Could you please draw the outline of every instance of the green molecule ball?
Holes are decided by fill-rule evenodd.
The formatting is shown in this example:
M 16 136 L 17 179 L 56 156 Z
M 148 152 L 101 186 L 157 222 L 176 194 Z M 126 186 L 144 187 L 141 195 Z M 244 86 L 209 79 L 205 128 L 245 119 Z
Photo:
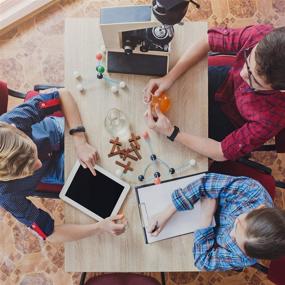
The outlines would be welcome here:
M 102 65 L 98 65 L 96 68 L 96 71 L 102 74 L 103 72 L 104 74 L 105 69 Z

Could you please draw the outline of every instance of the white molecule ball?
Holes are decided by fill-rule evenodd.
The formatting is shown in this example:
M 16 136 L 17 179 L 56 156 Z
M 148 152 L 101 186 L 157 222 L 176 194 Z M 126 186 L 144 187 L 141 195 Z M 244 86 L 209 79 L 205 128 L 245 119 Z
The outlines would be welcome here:
M 77 84 L 77 86 L 76 87 L 78 91 L 83 92 L 85 91 L 84 86 L 83 88 L 82 84 Z
M 189 165 L 193 167 L 194 166 L 196 165 L 196 160 L 195 159 L 191 159 L 189 162 Z
M 126 87 L 126 83 L 123 81 L 122 80 L 119 84 L 119 86 L 122 90 L 123 89 Z
M 118 169 L 120 168 L 116 169 L 115 173 L 117 177 L 121 177 L 123 173 L 123 169 Z
M 119 90 L 118 90 L 117 86 L 112 86 L 111 88 L 111 92 L 114 94 L 118 93 Z
M 100 50 L 102 51 L 100 52 L 106 53 L 106 49 L 105 45 L 101 45 Z
M 77 71 L 74 71 L 73 74 L 74 78 L 78 80 L 81 78 L 81 74 Z

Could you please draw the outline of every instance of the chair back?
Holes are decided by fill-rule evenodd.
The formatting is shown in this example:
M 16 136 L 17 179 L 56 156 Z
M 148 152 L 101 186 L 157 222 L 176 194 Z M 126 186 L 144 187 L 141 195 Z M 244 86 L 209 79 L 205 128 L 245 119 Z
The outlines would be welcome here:
M 284 257 L 274 260 L 270 263 L 268 275 L 268 279 L 273 282 L 277 285 L 285 285 L 285 255 Z
M 232 66 L 232 65 L 236 59 L 236 56 L 234 55 L 215 54 L 214 54 L 209 54 L 208 59 L 208 66 Z
M 0 115 L 1 115 L 7 112 L 8 100 L 8 91 L 7 84 L 5 82 L 1 81 L 0 82 Z
M 151 277 L 137 274 L 133 273 L 114 273 L 110 274 L 106 274 L 94 277 L 88 280 L 85 284 L 86 285 L 138 285 L 161 285 L 157 280 Z
M 275 137 L 275 142 L 276 152 L 279 153 L 285 153 L 285 129 L 281 130 Z
M 270 174 L 266 173 L 263 172 L 257 169 L 236 161 L 225 161 L 223 162 L 213 162 L 211 166 L 209 171 L 212 172 L 220 173 L 228 175 L 237 176 L 247 176 L 252 178 L 256 180 L 262 184 L 266 189 L 270 195 L 273 200 L 275 196 L 275 179 Z

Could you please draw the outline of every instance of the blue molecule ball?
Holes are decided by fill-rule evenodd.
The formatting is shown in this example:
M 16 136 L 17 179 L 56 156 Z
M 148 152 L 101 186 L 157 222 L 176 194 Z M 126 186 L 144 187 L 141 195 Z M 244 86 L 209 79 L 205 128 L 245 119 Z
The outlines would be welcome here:
M 151 160 L 154 161 L 157 159 L 156 155 L 154 154 L 153 153 L 150 157 Z
M 159 178 L 160 177 L 160 173 L 159 172 L 155 172 L 154 175 L 155 178 Z
M 144 176 L 143 175 L 139 175 L 138 178 L 139 181 L 143 181 L 144 180 Z

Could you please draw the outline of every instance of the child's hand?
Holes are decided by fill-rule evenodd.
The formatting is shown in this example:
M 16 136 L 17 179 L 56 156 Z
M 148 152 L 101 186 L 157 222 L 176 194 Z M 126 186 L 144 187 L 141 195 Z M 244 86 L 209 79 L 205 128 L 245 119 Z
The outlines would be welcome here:
M 158 96 L 163 92 L 170 88 L 173 83 L 167 76 L 166 76 L 159 78 L 155 79 L 151 79 L 146 86 L 143 91 L 144 91 L 144 103 L 148 103 L 151 101 L 151 97 L 154 96 Z
M 91 172 L 94 176 L 96 175 L 95 168 L 94 170 L 95 165 L 99 158 L 99 156 L 95 148 L 86 142 L 82 142 L 84 143 L 76 144 L 76 150 L 77 156 L 79 160 L 81 165 L 85 168 L 87 168 L 88 167 Z
M 155 131 L 164 135 L 169 136 L 171 135 L 174 129 L 174 128 L 170 121 L 160 110 L 158 105 L 155 106 L 155 110 L 157 118 L 157 119 L 155 122 L 152 112 L 151 104 L 148 105 L 148 110 L 146 111 L 144 115 L 147 126 L 151 129 Z
M 151 233 L 152 236 L 158 236 L 161 231 L 162 231 L 166 224 L 169 220 L 174 214 L 176 212 L 176 208 L 172 205 L 171 205 L 168 207 L 163 211 L 156 215 L 151 218 L 151 222 L 149 223 L 148 232 Z
M 212 221 L 212 220 L 217 208 L 217 201 L 216 199 L 206 198 L 202 198 L 200 199 L 201 203 L 201 212 L 204 214 L 201 216 L 202 222 L 202 227 L 204 228 L 209 227 Z
M 125 232 L 127 225 L 127 221 L 124 217 L 124 215 L 118 215 L 116 216 L 110 217 L 103 220 L 104 221 L 99 222 L 99 226 L 102 231 L 105 232 L 106 232 L 114 236 L 116 236 L 120 235 Z

